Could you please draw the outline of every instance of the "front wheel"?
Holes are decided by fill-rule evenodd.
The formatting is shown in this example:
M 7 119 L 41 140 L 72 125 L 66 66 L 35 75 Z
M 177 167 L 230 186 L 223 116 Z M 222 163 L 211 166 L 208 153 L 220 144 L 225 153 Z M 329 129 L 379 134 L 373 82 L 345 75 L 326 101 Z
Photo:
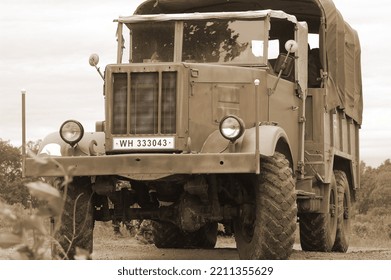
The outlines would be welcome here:
M 271 157 L 261 157 L 261 172 L 259 176 L 253 180 L 252 185 L 247 186 L 248 196 L 254 198 L 242 206 L 241 212 L 239 217 L 235 219 L 234 226 L 235 238 L 239 255 L 241 259 L 287 259 L 291 254 L 295 237 L 297 211 L 295 189 L 295 184 L 290 166 L 288 161 L 283 154 L 277 152 Z
M 66 193 L 63 212 L 61 218 L 58 228 L 54 234 L 57 244 L 54 245 L 53 252 L 53 258 L 70 259 L 75 259 L 77 252 L 77 248 L 81 249 L 87 252 L 88 255 L 92 253 L 93 245 L 93 235 L 94 221 L 93 216 L 92 193 L 91 182 L 89 177 L 75 177 L 71 183 L 64 190 L 64 194 Z

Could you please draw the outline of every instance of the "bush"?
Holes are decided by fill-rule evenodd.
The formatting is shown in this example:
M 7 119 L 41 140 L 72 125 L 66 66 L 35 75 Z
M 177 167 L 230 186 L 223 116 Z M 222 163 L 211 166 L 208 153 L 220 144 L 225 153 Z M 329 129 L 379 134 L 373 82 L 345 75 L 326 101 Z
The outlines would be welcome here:
M 353 241 L 352 244 L 354 246 L 366 246 L 383 247 L 387 247 L 391 246 L 391 214 L 386 211 L 388 210 L 383 208 L 375 208 L 367 212 L 367 214 L 357 214 L 352 222 L 351 232 Z
M 3 230 L 0 234 L 0 248 L 6 249 L 12 247 L 16 248 L 17 255 L 16 259 L 32 259 L 37 260 L 48 259 L 50 255 L 50 248 L 49 243 L 54 241 L 53 236 L 49 229 L 49 217 L 57 217 L 61 214 L 62 204 L 62 198 L 58 190 L 48 184 L 40 182 L 26 184 L 31 194 L 38 199 L 46 202 L 46 207 L 34 210 L 32 209 L 27 210 L 19 204 L 15 205 L 11 205 L 7 204 L 3 201 L 0 202 L 0 223 L 8 230 Z

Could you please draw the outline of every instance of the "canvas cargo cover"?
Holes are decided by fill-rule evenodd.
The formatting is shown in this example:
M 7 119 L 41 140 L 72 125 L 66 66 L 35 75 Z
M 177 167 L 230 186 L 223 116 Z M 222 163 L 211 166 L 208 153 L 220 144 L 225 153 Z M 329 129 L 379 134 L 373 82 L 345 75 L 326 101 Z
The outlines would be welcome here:
M 181 0 L 147 0 L 137 8 L 135 14 L 161 14 L 199 12 L 219 12 L 240 11 L 263 10 L 267 9 L 280 10 L 293 15 L 300 21 L 306 21 L 310 33 L 320 33 L 320 44 L 322 61 L 323 67 L 328 74 L 328 78 L 325 85 L 327 94 L 327 105 L 330 110 L 338 107 L 344 110 L 346 114 L 352 118 L 358 123 L 362 124 L 363 99 L 362 95 L 361 62 L 360 60 L 361 52 L 359 40 L 357 32 L 346 23 L 340 13 L 336 8 L 332 0 L 199 0 L 195 1 Z

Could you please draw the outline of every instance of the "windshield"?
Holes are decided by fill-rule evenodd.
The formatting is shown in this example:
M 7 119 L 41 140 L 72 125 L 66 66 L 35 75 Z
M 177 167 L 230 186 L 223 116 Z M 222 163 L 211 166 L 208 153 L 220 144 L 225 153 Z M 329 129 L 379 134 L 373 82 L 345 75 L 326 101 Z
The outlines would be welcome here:
M 263 60 L 264 32 L 262 21 L 224 20 L 214 21 L 190 21 L 184 22 L 183 40 L 182 61 L 207 62 L 230 63 L 228 62 L 243 63 L 262 63 Z
M 146 22 L 129 24 L 131 39 L 131 43 L 130 62 L 136 63 L 159 62 L 174 62 L 176 57 L 183 62 L 212 63 L 261 64 L 265 64 L 264 47 L 266 36 L 263 20 L 196 20 L 176 22 L 171 21 L 165 22 Z M 181 32 L 175 38 L 175 30 L 180 30 Z M 174 47 L 174 42 L 179 42 L 181 43 Z
M 144 23 L 132 24 L 130 28 L 131 40 L 131 56 L 130 62 L 136 63 L 159 62 L 172 62 L 174 58 L 174 48 L 175 22 L 150 22 Z

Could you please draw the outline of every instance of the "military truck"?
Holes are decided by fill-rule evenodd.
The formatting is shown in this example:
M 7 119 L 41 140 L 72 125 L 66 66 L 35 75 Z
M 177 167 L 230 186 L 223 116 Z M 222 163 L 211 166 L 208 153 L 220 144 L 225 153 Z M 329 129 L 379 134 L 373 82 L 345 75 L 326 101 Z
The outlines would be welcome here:
M 362 122 L 362 95 L 359 40 L 356 31 L 347 24 L 331 0 L 201 0 L 197 1 L 175 0 L 147 0 L 140 5 L 132 16 L 117 18 L 117 61 L 105 67 L 104 75 L 105 120 L 96 122 L 96 132 L 85 132 L 81 123 L 75 120 L 66 120 L 58 130 L 44 139 L 38 153 L 39 157 L 55 159 L 43 164 L 31 157 L 25 158 L 25 175 L 53 178 L 61 188 L 65 170 L 71 170 L 72 182 L 68 184 L 61 226 L 57 236 L 59 242 L 68 252 L 68 257 L 73 259 L 77 246 L 92 252 L 94 221 L 129 221 L 137 219 L 151 220 L 154 243 L 159 248 L 214 248 L 216 241 L 218 223 L 234 234 L 240 259 L 286 259 L 290 257 L 298 224 L 302 250 L 347 252 L 348 247 L 352 205 L 359 182 L 359 129 Z M 98 55 L 91 55 L 90 64 L 98 69 Z

